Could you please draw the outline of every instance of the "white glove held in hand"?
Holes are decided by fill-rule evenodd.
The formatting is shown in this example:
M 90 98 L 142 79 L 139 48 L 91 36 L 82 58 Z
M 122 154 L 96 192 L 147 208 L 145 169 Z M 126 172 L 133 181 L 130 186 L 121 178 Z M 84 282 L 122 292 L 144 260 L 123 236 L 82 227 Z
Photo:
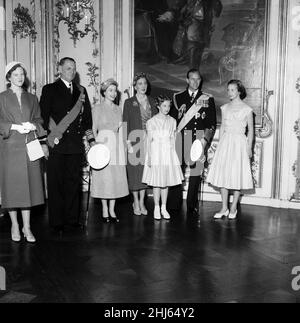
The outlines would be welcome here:
M 25 129 L 31 131 L 36 131 L 36 126 L 33 124 L 29 122 L 24 123 L 22 124 Z
M 27 134 L 31 131 L 27 129 L 22 125 L 12 125 L 11 130 L 14 130 L 20 133 L 21 134 Z

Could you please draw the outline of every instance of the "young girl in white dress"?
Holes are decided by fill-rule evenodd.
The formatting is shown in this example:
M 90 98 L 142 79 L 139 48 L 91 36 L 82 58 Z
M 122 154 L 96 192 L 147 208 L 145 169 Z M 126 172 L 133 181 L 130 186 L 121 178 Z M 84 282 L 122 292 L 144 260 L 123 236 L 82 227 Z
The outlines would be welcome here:
M 171 104 L 171 100 L 167 97 L 161 96 L 156 99 L 156 103 L 159 110 L 159 113 L 147 122 L 147 151 L 146 160 L 143 177 L 143 182 L 153 187 L 154 200 L 155 204 L 154 217 L 157 221 L 163 218 L 169 221 L 170 215 L 166 208 L 169 187 L 176 186 L 182 184 L 184 178 L 182 172 L 179 160 L 175 148 L 176 124 L 176 120 L 169 115 Z M 163 202 L 160 209 L 160 199 Z
M 254 188 L 253 179 L 251 169 L 251 163 L 254 134 L 254 129 L 253 110 L 247 105 L 243 101 L 247 96 L 246 90 L 241 81 L 233 80 L 228 83 L 228 95 L 231 102 L 221 107 L 222 113 L 222 123 L 220 131 L 220 141 L 208 175 L 207 182 L 213 186 L 221 189 L 223 205 L 222 210 L 213 217 L 216 219 L 220 219 L 224 217 L 229 217 L 230 221 L 236 219 L 238 211 L 237 207 L 242 190 L 250 190 Z M 228 207 L 229 190 L 234 191 L 234 199 L 230 211 Z

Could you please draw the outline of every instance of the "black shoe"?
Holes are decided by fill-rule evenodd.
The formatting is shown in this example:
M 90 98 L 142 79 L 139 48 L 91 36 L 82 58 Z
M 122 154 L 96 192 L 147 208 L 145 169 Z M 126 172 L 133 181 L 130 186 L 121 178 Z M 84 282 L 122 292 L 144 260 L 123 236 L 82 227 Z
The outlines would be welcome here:
M 102 217 L 102 221 L 106 224 L 110 223 L 110 217 Z
M 110 221 L 113 223 L 120 223 L 120 221 L 118 217 L 110 217 Z

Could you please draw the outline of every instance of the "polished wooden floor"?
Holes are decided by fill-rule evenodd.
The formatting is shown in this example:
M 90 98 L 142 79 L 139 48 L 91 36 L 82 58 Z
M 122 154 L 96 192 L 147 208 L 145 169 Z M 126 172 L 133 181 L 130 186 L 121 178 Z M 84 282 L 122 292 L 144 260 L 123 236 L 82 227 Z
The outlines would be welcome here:
M 121 224 L 103 224 L 100 219 L 100 202 L 91 205 L 90 217 L 86 230 L 55 235 L 48 229 L 46 212 L 42 209 L 36 210 L 33 219 L 33 229 L 38 239 L 37 245 L 17 244 L 10 241 L 10 225 L 8 217 L 0 218 L 0 263 L 7 271 L 7 292 L 0 292 L 0 303 L 17 302 L 47 302 L 158 303 L 265 302 L 300 302 L 300 293 L 292 290 L 292 269 L 296 266 L 300 266 L 300 212 L 251 206 L 242 206 L 241 215 L 237 221 L 231 222 L 226 220 L 214 221 L 211 216 L 221 207 L 218 203 L 203 203 L 200 218 L 186 218 L 184 214 L 174 215 L 170 222 L 154 222 L 151 217 L 139 217 L 131 215 L 130 200 L 123 200 L 117 205 L 121 220 Z M 148 203 L 150 209 L 154 209 L 150 199 Z

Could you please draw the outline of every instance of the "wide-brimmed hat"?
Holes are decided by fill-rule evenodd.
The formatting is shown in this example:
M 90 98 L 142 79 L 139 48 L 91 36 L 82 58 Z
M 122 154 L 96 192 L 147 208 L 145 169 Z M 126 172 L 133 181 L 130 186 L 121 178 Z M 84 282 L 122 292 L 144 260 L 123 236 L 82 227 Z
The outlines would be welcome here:
M 100 170 L 103 169 L 109 164 L 111 156 L 110 151 L 108 147 L 102 144 L 95 144 L 89 151 L 87 157 L 87 159 L 91 167 L 96 170 Z
M 8 74 L 15 66 L 19 65 L 25 70 L 26 70 L 25 65 L 23 63 L 15 61 L 13 61 L 8 64 L 7 65 L 5 69 L 5 76 L 6 78 Z
M 204 151 L 203 146 L 200 140 L 196 140 L 193 144 L 191 148 L 190 155 L 192 162 L 196 162 L 201 159 L 204 155 Z
M 105 81 L 106 82 L 101 83 L 101 91 L 105 92 L 109 87 L 109 86 L 113 85 L 117 87 L 120 85 L 112 78 L 109 79 Z

